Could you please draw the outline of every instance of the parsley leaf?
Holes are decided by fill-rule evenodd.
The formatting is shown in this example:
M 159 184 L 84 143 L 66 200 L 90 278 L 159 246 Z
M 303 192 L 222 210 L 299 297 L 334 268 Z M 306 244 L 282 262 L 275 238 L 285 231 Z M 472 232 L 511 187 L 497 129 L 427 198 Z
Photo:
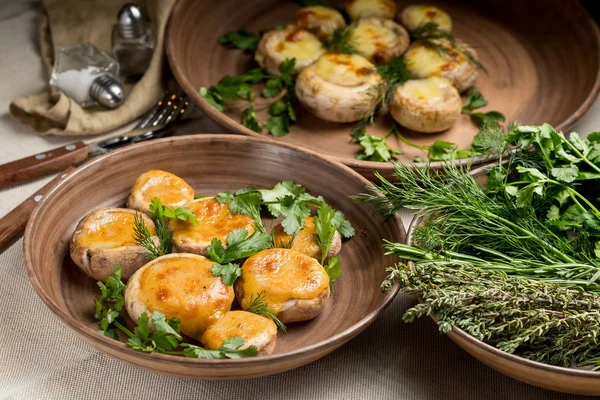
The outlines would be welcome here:
M 306 189 L 301 185 L 297 184 L 292 180 L 287 180 L 276 184 L 271 190 L 264 189 L 259 191 L 262 197 L 262 201 L 266 204 L 268 209 L 275 218 L 279 217 L 281 214 L 281 201 L 287 196 L 297 197 L 306 193 Z
M 252 218 L 254 224 L 254 228 L 262 232 L 266 232 L 260 216 L 261 196 L 259 191 L 252 187 L 246 187 L 235 192 L 235 194 L 228 192 L 222 192 L 217 194 L 216 199 L 219 203 L 229 203 L 228 206 L 229 210 L 234 214 L 241 214 L 246 215 Z
M 124 323 L 123 318 L 119 315 L 124 305 L 124 294 L 125 286 L 121 280 L 122 274 L 120 264 L 115 269 L 112 274 L 108 276 L 105 283 L 98 281 L 97 284 L 100 288 L 101 294 L 100 298 L 95 298 L 95 318 L 100 322 L 100 328 L 99 333 L 111 338 L 118 340 L 118 336 L 113 327 Z
M 274 116 L 269 118 L 266 122 L 264 126 L 273 136 L 278 137 L 284 136 L 289 133 L 289 117 L 286 115 L 281 115 L 279 116 Z
M 505 120 L 505 116 L 498 111 L 478 112 L 474 112 L 474 110 L 484 107 L 488 104 L 488 102 L 476 87 L 472 87 L 469 92 L 462 108 L 462 113 L 469 115 L 472 121 L 479 127 L 489 126 L 487 127 L 500 126 Z
M 333 285 L 335 281 L 342 273 L 341 264 L 338 257 L 334 256 L 329 259 L 327 263 L 323 266 L 328 275 L 330 279 L 330 290 L 333 291 Z
M 323 265 L 329 251 L 336 230 L 332 222 L 335 215 L 335 212 L 332 207 L 327 204 L 322 204 L 317 210 L 316 216 L 313 219 L 315 226 L 315 232 L 317 236 L 317 240 L 321 253 L 321 264 Z
M 246 127 L 258 133 L 262 133 L 262 128 L 261 124 L 258 120 L 254 108 L 254 103 L 255 102 L 251 101 L 249 106 L 242 112 L 242 124 Z
M 255 51 L 257 49 L 260 39 L 260 35 L 255 34 L 248 31 L 244 29 L 239 29 L 241 30 L 229 32 L 223 36 L 218 39 L 218 42 L 223 45 L 230 45 L 240 49 Z
M 237 278 L 241 277 L 242 271 L 238 264 L 228 263 L 226 264 L 215 264 L 211 269 L 212 274 L 215 276 L 221 276 L 222 281 L 225 285 L 232 286 Z
M 266 98 L 271 98 L 277 96 L 283 89 L 283 83 L 281 79 L 277 78 L 271 78 L 266 82 L 265 86 L 262 91 L 262 96 Z
M 235 229 L 227 235 L 227 245 L 226 249 L 221 240 L 214 238 L 212 239 L 211 243 L 207 249 L 207 256 L 213 261 L 223 266 L 236 260 L 248 257 L 256 253 L 269 247 L 271 242 L 271 237 L 267 234 L 263 232 L 255 231 L 252 235 L 248 236 L 248 231 L 245 229 Z M 214 269 L 213 274 L 217 276 Z
M 227 358 L 232 359 L 236 359 L 256 356 L 258 352 L 257 348 L 253 345 L 249 346 L 245 349 L 239 349 L 244 345 L 244 341 L 242 337 L 233 337 L 225 340 L 222 347 L 215 350 L 210 350 L 197 346 L 189 344 L 185 344 L 184 354 L 186 357 L 206 359 L 223 359 Z
M 345 219 L 345 215 L 340 211 L 336 211 L 334 216 L 331 222 L 332 224 L 340 234 L 344 238 L 350 238 L 354 236 L 355 232 L 354 228 L 349 221 Z
M 392 148 L 388 145 L 386 140 L 392 130 L 382 137 L 379 137 L 367 134 L 365 128 L 360 128 L 353 131 L 352 135 L 358 142 L 363 149 L 363 151 L 356 156 L 357 159 L 362 160 L 385 162 L 396 159 L 397 155 L 402 154 L 399 150 Z

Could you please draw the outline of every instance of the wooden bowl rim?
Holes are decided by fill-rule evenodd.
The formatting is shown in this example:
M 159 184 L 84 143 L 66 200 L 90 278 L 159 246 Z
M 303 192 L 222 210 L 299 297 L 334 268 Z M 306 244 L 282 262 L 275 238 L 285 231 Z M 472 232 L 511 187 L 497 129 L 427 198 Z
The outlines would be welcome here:
M 225 134 L 199 134 L 165 138 L 132 145 L 98 157 L 78 168 L 67 176 L 43 198 L 30 217 L 25 230 L 23 244 L 26 272 L 37 294 L 48 307 L 66 324 L 82 336 L 92 343 L 108 347 L 114 351 L 125 352 L 135 358 L 144 359 L 191 366 L 214 366 L 218 365 L 229 366 L 247 366 L 258 365 L 283 360 L 310 353 L 344 343 L 347 337 L 353 337 L 371 324 L 387 307 L 393 300 L 399 291 L 399 286 L 395 285 L 391 291 L 384 294 L 381 303 L 358 322 L 345 330 L 320 342 L 287 352 L 265 356 L 239 359 L 216 359 L 208 360 L 156 353 L 147 353 L 134 350 L 130 348 L 123 342 L 108 338 L 84 326 L 81 322 L 69 315 L 51 299 L 42 287 L 36 275 L 32 260 L 32 238 L 38 217 L 47 202 L 59 193 L 66 184 L 87 170 L 105 162 L 115 156 L 135 151 L 147 147 L 155 147 L 160 148 L 162 144 L 177 142 L 213 142 L 228 143 L 232 141 L 245 142 L 262 142 L 267 145 L 281 147 L 324 161 L 341 170 L 345 174 L 361 181 L 367 186 L 370 182 L 359 174 L 344 165 L 328 159 L 315 152 L 289 144 L 273 142 L 265 139 Z M 406 234 L 405 228 L 399 216 L 394 216 L 394 221 L 401 230 L 400 234 Z
M 517 363 L 533 369 L 541 370 L 563 375 L 569 375 L 580 378 L 600 378 L 600 371 L 593 371 L 557 366 L 527 359 L 514 354 L 505 352 L 474 337 L 458 327 L 452 325 L 452 329 L 446 334 L 451 337 L 456 337 L 477 347 L 486 352 L 491 353 L 495 356 L 500 357 L 512 363 Z M 413 234 L 416 227 L 420 225 L 423 221 L 422 217 L 415 216 L 410 222 L 406 238 L 406 243 L 410 245 L 412 241 Z M 482 172 L 486 167 L 483 167 L 471 172 L 472 175 Z M 431 317 L 433 319 L 437 327 L 437 321 Z M 479 359 L 478 357 L 473 357 Z
M 230 118 L 210 105 L 198 92 L 199 88 L 194 88 L 183 72 L 181 67 L 175 62 L 175 46 L 173 40 L 174 21 L 181 18 L 180 14 L 185 13 L 185 3 L 196 0 L 178 0 L 174 7 L 167 22 L 165 48 L 168 61 L 172 71 L 177 81 L 193 102 L 207 116 L 221 126 L 235 133 L 260 138 L 278 143 L 277 138 L 255 132 Z M 568 130 L 588 111 L 600 92 L 600 67 L 596 74 L 594 83 L 588 95 L 578 108 L 565 120 L 555 126 L 556 131 Z M 336 156 L 321 154 L 321 156 L 338 162 L 357 170 L 364 170 L 372 172 L 378 171 L 384 175 L 388 175 L 394 171 L 394 162 L 384 162 L 366 161 Z M 591 27 L 590 33 L 596 45 L 596 53 L 600 65 L 600 29 L 589 13 L 577 0 L 571 2 L 584 16 L 584 20 L 580 23 L 585 23 Z M 455 160 L 454 164 L 460 166 L 481 164 L 489 160 L 488 156 L 479 156 L 475 158 Z M 433 169 L 441 169 L 446 164 L 445 160 L 429 163 L 410 163 L 408 164 L 418 168 L 426 166 Z

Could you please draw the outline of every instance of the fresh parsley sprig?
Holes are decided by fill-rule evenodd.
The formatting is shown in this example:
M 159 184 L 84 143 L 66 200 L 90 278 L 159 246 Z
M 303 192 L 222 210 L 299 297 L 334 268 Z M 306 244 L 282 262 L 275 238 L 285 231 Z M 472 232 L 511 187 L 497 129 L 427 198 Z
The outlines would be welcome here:
M 330 290 L 333 290 L 333 285 L 336 279 L 342 274 L 341 264 L 337 256 L 331 257 L 325 264 L 336 230 L 344 237 L 352 237 L 354 234 L 354 229 L 345 218 L 341 212 L 335 210 L 329 205 L 324 203 L 318 209 L 314 218 L 315 230 L 317 236 L 317 240 L 321 253 L 321 264 L 327 272 L 330 279 Z
M 251 236 L 246 229 L 235 229 L 227 235 L 227 248 L 218 238 L 213 238 L 207 250 L 207 257 L 217 263 L 212 267 L 211 271 L 214 276 L 220 276 L 224 284 L 232 286 L 237 278 L 241 276 L 241 268 L 233 262 L 250 256 L 271 246 L 271 236 L 263 232 L 255 231 Z
M 234 214 L 242 214 L 251 217 L 253 221 L 254 229 L 261 232 L 266 232 L 260 214 L 261 196 L 258 190 L 253 187 L 246 187 L 233 192 L 227 191 L 218 193 L 216 196 L 216 200 L 221 204 L 228 203 L 228 209 Z
M 380 137 L 367 134 L 366 130 L 364 126 L 360 126 L 353 129 L 351 135 L 362 148 L 362 151 L 357 154 L 356 159 L 361 160 L 381 162 L 386 162 L 397 159 L 396 156 L 402 154 L 402 152 L 389 146 L 386 140 L 392 132 L 393 130 L 388 131 L 384 136 Z
M 462 109 L 462 113 L 469 115 L 471 119 L 478 127 L 498 125 L 499 127 L 505 120 L 505 116 L 498 111 L 478 112 L 474 112 L 474 110 L 484 107 L 488 104 L 488 102 L 476 87 L 472 87 L 469 91 Z
M 223 45 L 227 45 L 232 46 L 236 48 L 245 50 L 250 51 L 256 51 L 261 37 L 261 35 L 252 33 L 245 29 L 241 29 L 237 31 L 231 31 L 220 37 L 219 36 L 218 42 Z
M 267 94 L 272 94 L 275 88 L 280 87 L 286 90 L 283 97 L 272 104 L 268 111 L 271 116 L 265 123 L 264 127 L 274 136 L 278 137 L 286 135 L 289 131 L 289 126 L 296 122 L 296 117 L 295 108 L 298 103 L 294 88 L 295 80 L 295 58 L 287 59 L 279 65 L 279 71 L 281 75 L 279 79 L 279 83 L 271 83 L 271 87 Z M 275 82 L 277 78 L 272 78 L 266 83 Z M 263 91 L 264 96 L 267 85 Z
M 124 305 L 124 294 L 125 286 L 121 279 L 122 273 L 120 265 L 117 266 L 112 274 L 108 276 L 105 283 L 97 280 L 97 284 L 101 291 L 101 298 L 95 298 L 95 318 L 99 321 L 100 329 L 98 332 L 108 337 L 118 340 L 118 335 L 114 328 L 125 329 L 124 325 L 125 323 L 124 319 L 119 315 Z
M 269 309 L 268 304 L 265 298 L 264 292 L 262 292 L 257 295 L 252 295 L 246 311 L 257 314 L 272 320 L 283 332 L 287 332 L 287 328 L 284 323 L 279 320 Z

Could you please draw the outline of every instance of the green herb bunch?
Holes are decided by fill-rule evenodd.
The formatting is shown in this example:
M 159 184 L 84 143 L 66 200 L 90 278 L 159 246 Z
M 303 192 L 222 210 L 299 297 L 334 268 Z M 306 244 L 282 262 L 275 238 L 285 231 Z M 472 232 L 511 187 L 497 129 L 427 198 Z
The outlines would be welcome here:
M 600 368 L 600 295 L 578 290 L 571 290 L 552 283 L 533 281 L 507 276 L 501 272 L 483 270 L 468 263 L 455 263 L 449 261 L 445 264 L 420 263 L 414 266 L 399 265 L 388 269 L 389 276 L 381 288 L 388 290 L 396 280 L 403 291 L 421 298 L 422 302 L 407 310 L 402 318 L 407 323 L 423 316 L 432 316 L 436 318 L 440 331 L 445 334 L 456 326 L 476 338 L 491 344 L 508 353 L 518 352 L 522 357 L 536 361 L 567 367 L 578 365 L 591 365 L 596 369 Z

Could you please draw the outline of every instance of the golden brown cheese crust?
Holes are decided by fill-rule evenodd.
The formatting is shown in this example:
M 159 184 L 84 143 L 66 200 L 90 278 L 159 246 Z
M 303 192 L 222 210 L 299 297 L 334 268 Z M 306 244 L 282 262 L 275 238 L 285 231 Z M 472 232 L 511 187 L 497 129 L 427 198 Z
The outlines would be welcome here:
M 438 7 L 427 5 L 412 5 L 404 8 L 397 16 L 398 21 L 408 29 L 412 31 L 421 25 L 429 22 L 433 22 L 437 24 L 439 29 L 450 32 L 452 29 L 452 21 L 449 15 Z
M 374 65 L 360 55 L 354 55 L 327 53 L 320 58 L 316 63 L 308 67 L 299 74 L 295 87 L 295 92 L 302 106 L 312 114 L 327 121 L 336 122 L 351 122 L 361 120 L 373 106 L 381 89 L 381 78 Z
M 467 58 L 464 52 L 459 51 L 454 48 L 445 40 L 436 40 L 437 44 L 448 49 L 448 53 L 445 52 L 441 54 L 434 48 L 421 42 L 414 42 L 409 48 L 403 56 L 409 72 L 414 79 L 421 79 L 436 76 L 447 79 L 461 93 L 465 91 L 474 85 L 477 75 L 477 66 Z M 477 54 L 475 50 L 459 40 L 455 42 L 467 51 L 477 60 Z
M 275 227 L 273 231 L 275 247 L 290 248 L 300 252 L 320 261 L 321 257 L 321 251 L 319 246 L 313 217 L 307 217 L 303 218 L 304 226 L 296 235 L 292 240 L 292 236 L 285 233 L 284 228 L 280 224 Z M 327 257 L 332 257 L 338 254 L 341 249 L 341 235 L 336 231 L 333 238 Z
M 280 76 L 279 65 L 287 59 L 295 58 L 295 63 L 294 68 L 295 72 L 299 72 L 315 62 L 326 51 L 319 39 L 307 30 L 290 26 L 284 29 L 268 31 L 262 36 L 255 54 L 255 59 L 261 67 L 265 68 L 270 75 Z
M 128 279 L 135 271 L 146 263 L 149 259 L 139 254 L 147 251 L 145 249 L 137 245 L 134 238 L 134 218 L 136 213 L 140 215 L 156 243 L 158 242 L 153 221 L 146 215 L 133 210 L 120 208 L 102 208 L 91 212 L 80 221 L 73 234 L 70 244 L 70 255 L 75 264 L 85 273 L 92 278 L 103 281 L 113 272 L 117 265 L 121 265 L 123 279 Z
M 180 332 L 199 341 L 208 327 L 216 322 L 229 311 L 234 299 L 233 287 L 224 285 L 220 277 L 213 276 L 211 269 L 215 263 L 207 258 L 192 254 L 170 254 L 158 258 L 145 265 L 133 275 L 127 285 L 125 296 L 126 307 L 131 319 L 136 320 L 144 311 L 150 316 L 153 311 L 160 311 L 168 318 L 180 318 Z
M 203 255 L 210 244 L 212 238 L 216 238 L 227 244 L 226 238 L 229 233 L 236 229 L 246 229 L 250 235 L 254 230 L 252 220 L 249 216 L 239 214 L 237 215 L 230 212 L 227 204 L 221 204 L 213 197 L 208 197 L 195 200 L 185 205 L 189 210 L 193 212 L 199 222 L 196 227 L 188 221 L 172 220 L 169 223 L 173 233 L 173 241 L 176 252 L 200 254 Z
M 158 197 L 161 201 L 163 205 L 177 207 L 182 206 L 194 199 L 194 190 L 181 178 L 171 173 L 160 170 L 150 170 L 140 175 L 131 190 L 127 202 L 127 208 L 135 209 L 146 213 L 150 213 L 149 205 L 154 197 Z
M 345 26 L 345 21 L 343 16 L 336 10 L 332 8 L 323 6 L 311 6 L 307 7 L 304 7 L 297 11 L 296 17 L 292 23 L 294 26 L 305 29 L 316 35 L 319 39 L 324 40 L 330 39 L 334 31 Z
M 350 40 L 357 52 L 372 62 L 379 64 L 389 62 L 394 56 L 399 56 L 405 52 L 409 45 L 410 39 L 409 35 L 405 28 L 392 20 L 374 17 L 360 18 L 355 28 L 351 32 Z
M 236 283 L 236 296 L 241 307 L 247 309 L 252 299 L 262 293 L 270 311 L 274 314 L 283 322 L 299 321 L 314 318 L 320 311 L 329 295 L 329 277 L 321 265 L 314 259 L 295 250 L 289 249 L 268 249 L 260 252 L 247 259 L 242 266 L 242 276 Z M 288 315 L 293 315 L 294 319 L 287 319 Z
M 344 0 L 344 8 L 352 20 L 356 20 L 360 18 L 370 17 L 374 17 L 390 19 L 394 18 L 397 10 L 396 0 Z
M 229 311 L 220 319 L 215 323 L 208 327 L 202 337 L 201 343 L 208 349 L 217 349 L 223 346 L 225 340 L 236 337 L 240 337 L 244 339 L 244 345 L 239 349 L 244 349 L 252 345 L 256 347 L 258 351 L 258 355 L 268 355 L 272 353 L 276 345 L 277 333 L 277 327 L 273 321 L 262 316 L 253 313 L 237 310 L 239 311 Z

